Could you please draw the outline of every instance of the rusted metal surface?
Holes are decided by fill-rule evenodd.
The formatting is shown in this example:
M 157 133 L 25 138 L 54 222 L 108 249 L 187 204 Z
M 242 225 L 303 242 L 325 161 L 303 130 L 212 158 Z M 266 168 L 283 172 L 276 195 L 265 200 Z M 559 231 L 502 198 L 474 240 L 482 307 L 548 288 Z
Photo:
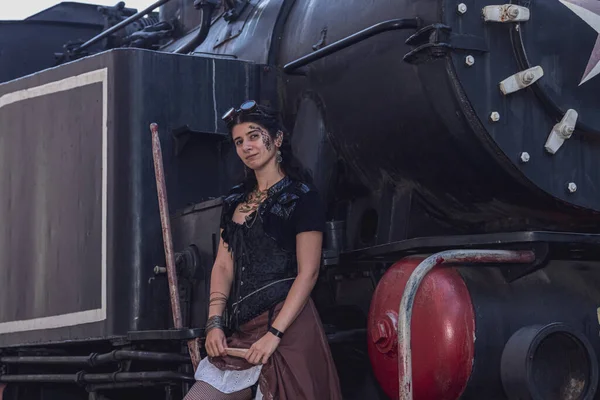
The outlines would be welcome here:
M 430 256 L 420 263 L 411 275 L 406 285 L 399 308 L 398 333 L 398 342 L 399 400 L 413 400 L 412 354 L 411 339 L 411 321 L 415 296 L 425 276 L 436 266 L 451 262 L 483 264 L 501 264 L 506 263 L 525 264 L 535 261 L 535 255 L 533 251 L 485 250 L 447 250 Z
M 150 128 L 152 135 L 152 148 L 159 205 L 167 270 L 168 283 L 174 327 L 179 330 L 183 327 L 178 286 L 178 279 L 176 271 L 175 261 L 169 214 L 167 193 L 162 158 L 162 154 L 157 123 L 151 123 Z M 200 360 L 199 339 L 193 339 L 188 341 L 188 347 L 191 359 L 195 370 Z
M 424 278 L 415 301 L 411 333 L 413 350 L 419 355 L 412 366 L 414 393 L 415 398 L 422 400 L 455 400 L 463 393 L 469 382 L 473 368 L 475 353 L 475 315 L 473 303 L 466 284 L 457 268 L 441 268 L 433 271 Z M 398 310 L 404 288 L 411 274 L 426 256 L 412 256 L 400 260 L 389 268 L 379 282 L 372 298 L 368 318 L 369 329 L 367 343 L 370 359 L 374 374 L 381 387 L 390 399 L 398 398 L 398 344 L 397 340 Z
M 168 279 L 170 296 L 174 327 L 178 329 L 182 328 L 182 321 L 181 312 L 178 289 L 178 279 L 176 274 L 174 253 L 173 250 L 168 205 L 168 201 L 162 159 L 162 154 L 158 130 L 158 125 L 153 122 L 150 126 L 152 137 L 152 147 L 154 164 L 161 221 Z

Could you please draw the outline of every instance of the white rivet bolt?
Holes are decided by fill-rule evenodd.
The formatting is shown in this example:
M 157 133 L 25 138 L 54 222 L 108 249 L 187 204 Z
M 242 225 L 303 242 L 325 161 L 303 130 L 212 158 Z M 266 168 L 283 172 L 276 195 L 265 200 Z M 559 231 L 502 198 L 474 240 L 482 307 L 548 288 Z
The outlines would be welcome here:
M 530 156 L 528 152 L 522 152 L 520 156 L 521 161 L 524 163 L 526 163 L 530 161 Z
M 460 3 L 457 8 L 458 13 L 461 14 L 465 14 L 467 12 L 467 8 L 466 4 L 462 3 Z
M 577 186 L 574 182 L 570 182 L 568 185 L 568 191 L 571 193 L 575 193 L 577 190 Z
M 523 80 L 522 78 L 523 83 L 528 85 L 529 84 L 535 79 L 535 75 L 534 73 L 530 71 L 523 75 Z
M 493 122 L 498 122 L 500 119 L 500 114 L 497 112 L 495 111 L 490 114 L 490 120 Z
M 465 64 L 470 67 L 470 66 L 474 65 L 475 61 L 474 57 L 470 55 L 468 55 L 465 59 Z

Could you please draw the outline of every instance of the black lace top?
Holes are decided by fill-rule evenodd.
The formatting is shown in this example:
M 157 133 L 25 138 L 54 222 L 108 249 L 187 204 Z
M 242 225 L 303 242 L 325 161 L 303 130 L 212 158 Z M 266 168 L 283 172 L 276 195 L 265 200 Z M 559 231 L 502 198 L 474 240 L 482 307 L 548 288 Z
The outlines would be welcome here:
M 229 324 L 231 328 L 235 329 L 273 307 L 285 299 L 293 283 L 298 271 L 296 258 L 295 239 L 296 234 L 306 231 L 324 231 L 325 223 L 324 211 L 317 192 L 305 185 L 286 177 L 270 188 L 267 197 L 257 210 L 251 214 L 244 224 L 238 224 L 231 219 L 238 204 L 246 199 L 248 192 L 243 186 L 236 186 L 225 199 L 221 221 L 222 237 L 234 260 L 234 280 L 228 303 Z

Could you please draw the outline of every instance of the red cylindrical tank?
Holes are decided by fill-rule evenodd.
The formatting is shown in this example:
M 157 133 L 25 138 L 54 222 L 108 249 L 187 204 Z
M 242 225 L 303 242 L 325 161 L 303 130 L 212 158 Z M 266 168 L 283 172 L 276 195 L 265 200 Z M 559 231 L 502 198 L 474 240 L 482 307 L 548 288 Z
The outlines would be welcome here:
M 414 400 L 454 400 L 459 398 L 466 386 L 470 376 L 474 359 L 475 324 L 473 305 L 465 283 L 456 269 L 449 267 L 438 267 L 430 272 L 423 281 L 417 293 L 413 307 L 411 341 L 412 345 L 413 379 L 413 388 Z M 369 355 L 376 378 L 388 396 L 393 399 L 398 399 L 398 362 L 397 327 L 398 309 L 405 285 L 411 274 L 424 257 L 409 257 L 396 263 L 384 274 L 375 291 L 370 307 L 367 334 Z

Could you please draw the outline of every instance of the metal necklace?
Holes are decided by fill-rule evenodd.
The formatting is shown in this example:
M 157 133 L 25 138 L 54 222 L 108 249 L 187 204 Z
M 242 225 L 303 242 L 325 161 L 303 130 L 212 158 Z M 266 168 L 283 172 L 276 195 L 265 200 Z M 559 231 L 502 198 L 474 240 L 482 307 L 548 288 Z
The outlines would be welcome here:
M 253 212 L 255 215 L 253 219 L 249 226 L 248 224 L 249 218 L 251 214 L 248 214 L 244 220 L 244 224 L 245 224 L 247 228 L 252 228 L 255 222 L 258 217 L 259 211 L 258 213 L 258 208 Z
M 245 214 L 246 213 L 251 212 L 257 209 L 267 196 L 267 190 L 263 191 L 256 189 L 249 194 L 248 200 L 240 205 L 239 211 Z
M 252 227 L 258 217 L 258 210 L 263 202 L 266 198 L 268 193 L 268 190 L 261 191 L 257 189 L 250 193 L 248 200 L 240 205 L 239 211 L 243 213 L 249 213 L 245 216 L 244 223 L 248 228 Z M 252 213 L 256 213 L 250 224 L 248 224 L 250 217 Z

